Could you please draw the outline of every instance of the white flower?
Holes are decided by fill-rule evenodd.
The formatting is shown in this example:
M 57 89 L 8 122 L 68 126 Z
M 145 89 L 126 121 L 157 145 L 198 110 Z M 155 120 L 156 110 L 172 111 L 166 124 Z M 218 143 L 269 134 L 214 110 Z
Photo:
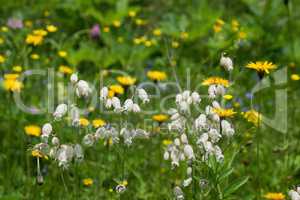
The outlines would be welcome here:
M 83 160 L 84 156 L 83 151 L 81 145 L 77 144 L 74 146 L 74 153 L 75 159 L 77 162 L 81 162 Z
M 234 135 L 235 132 L 233 128 L 232 128 L 230 123 L 226 120 L 222 120 L 221 123 L 222 130 L 222 134 L 223 134 L 229 137 L 233 135 Z
M 114 97 L 110 100 L 112 101 L 112 106 L 113 104 L 114 109 L 116 112 L 120 112 L 121 110 L 121 103 L 119 98 L 118 97 Z
M 212 104 L 214 108 L 220 108 L 220 105 L 217 101 L 213 101 Z
M 78 80 L 78 75 L 75 73 L 73 73 L 70 78 L 71 83 L 75 84 Z
M 101 100 L 105 100 L 107 97 L 109 92 L 107 87 L 103 87 L 100 91 L 100 98 Z
M 127 99 L 124 103 L 123 107 L 124 111 L 130 111 L 128 112 L 132 111 L 133 107 L 133 103 L 134 104 L 132 100 L 133 99 Z
M 183 187 L 187 187 L 192 183 L 192 179 L 190 176 L 188 179 L 184 180 L 183 185 Z
M 89 86 L 89 85 L 86 81 L 82 80 L 79 80 L 79 82 L 77 82 L 76 87 L 76 93 L 78 97 L 88 97 L 92 91 Z
M 53 137 L 51 142 L 53 142 L 51 143 L 55 146 L 59 146 L 60 143 L 59 138 L 55 137 Z
M 181 94 L 177 94 L 176 97 L 176 103 L 178 104 L 183 101 L 183 96 Z
M 181 112 L 187 112 L 189 108 L 189 104 L 185 101 L 183 101 L 179 103 L 179 108 Z
M 290 190 L 288 193 L 289 197 L 290 195 L 291 200 L 300 200 L 300 196 L 299 193 L 293 190 Z
M 188 144 L 187 134 L 186 136 L 186 134 L 182 134 L 180 138 L 182 143 L 184 144 Z
M 165 159 L 163 160 L 168 160 L 169 158 L 169 154 L 166 150 L 166 152 L 164 152 L 163 158 Z
M 193 92 L 191 95 L 192 101 L 195 105 L 196 104 L 200 103 L 201 99 L 199 94 L 197 92 Z
M 134 103 L 136 104 L 133 104 L 132 109 L 132 111 L 136 113 L 141 111 L 141 110 L 138 104 Z
M 82 143 L 86 146 L 92 146 L 94 143 L 94 138 L 92 134 L 88 134 L 84 136 Z
M 228 71 L 234 70 L 233 69 L 233 62 L 231 58 L 229 57 L 225 57 L 224 55 L 226 54 L 222 53 L 220 61 L 220 65 L 226 69 Z
M 42 130 L 42 136 L 49 137 L 49 136 L 52 132 L 52 125 L 49 123 L 47 123 L 43 125 Z
M 137 91 L 138 93 L 138 97 L 144 102 L 142 103 L 146 103 L 150 101 L 148 97 L 148 96 L 147 92 L 143 89 L 138 89 Z
M 186 174 L 187 172 L 187 176 L 191 176 L 192 174 L 192 167 L 188 167 L 187 170 Z
M 216 85 L 210 85 L 208 89 L 209 98 L 213 99 L 217 97 L 216 96 L 217 90 Z
M 174 143 L 176 146 L 180 146 L 180 141 L 177 137 L 174 141 Z
M 54 111 L 53 115 L 55 119 L 60 119 L 66 114 L 68 106 L 65 104 L 59 104 L 56 108 L 55 113 Z
M 191 145 L 185 145 L 184 148 L 184 155 L 189 159 L 194 159 L 194 154 L 193 149 Z
M 218 142 L 221 137 L 222 137 L 219 132 L 215 129 L 210 129 L 208 133 L 209 136 L 212 142 L 214 143 Z
M 72 106 L 70 113 L 72 122 L 73 127 L 74 126 L 78 126 L 79 124 L 79 119 L 80 117 L 79 110 L 76 106 Z
M 178 186 L 177 186 L 172 190 L 174 191 L 174 195 L 176 200 L 184 200 L 184 194 L 180 187 Z
M 107 99 L 105 103 L 105 107 L 108 109 L 110 109 L 111 108 L 113 104 L 112 99 Z
M 202 131 L 200 130 L 205 129 L 207 122 L 206 123 L 207 118 L 206 120 L 206 115 L 204 114 L 200 114 L 198 118 L 195 119 L 194 126 L 196 129 Z
M 126 190 L 126 186 L 121 184 L 119 185 L 117 185 L 115 189 L 117 193 L 121 193 L 125 191 Z

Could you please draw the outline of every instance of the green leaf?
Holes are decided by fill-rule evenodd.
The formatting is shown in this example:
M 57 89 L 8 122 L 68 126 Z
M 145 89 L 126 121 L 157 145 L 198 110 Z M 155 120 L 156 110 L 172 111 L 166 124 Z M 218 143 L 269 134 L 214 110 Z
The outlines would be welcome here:
M 249 177 L 247 176 L 248 177 L 244 177 L 239 179 L 232 184 L 228 187 L 226 188 L 224 192 L 224 196 L 225 198 L 228 197 L 228 196 L 236 191 L 248 181 Z

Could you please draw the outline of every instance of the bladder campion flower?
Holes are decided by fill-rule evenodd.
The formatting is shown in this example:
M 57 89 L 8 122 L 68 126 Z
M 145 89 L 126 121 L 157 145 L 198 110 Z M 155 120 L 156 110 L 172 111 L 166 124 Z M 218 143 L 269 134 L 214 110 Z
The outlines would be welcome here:
M 92 122 L 92 124 L 94 128 L 98 128 L 103 126 L 107 124 L 106 123 L 104 120 L 100 119 L 94 119 Z
M 247 68 L 253 69 L 257 71 L 258 75 L 262 78 L 265 74 L 269 74 L 271 70 L 273 70 L 277 68 L 277 66 L 271 62 L 265 61 L 255 61 L 257 62 L 252 62 L 247 64 L 246 67 Z
M 158 122 L 161 123 L 167 121 L 169 118 L 169 116 L 164 114 L 156 114 L 158 115 L 153 115 L 152 118 L 153 120 Z
M 124 94 L 124 88 L 120 85 L 114 84 L 116 85 L 113 85 L 109 86 L 110 91 L 114 92 L 112 93 L 115 94 L 120 94 L 120 95 Z
M 263 196 L 265 199 L 274 200 L 284 200 L 285 199 L 285 195 L 281 193 L 268 193 Z
M 129 86 L 135 84 L 136 80 L 137 79 L 130 76 L 119 76 L 116 78 L 119 83 L 124 86 Z
M 152 70 L 154 71 L 148 71 L 147 73 L 147 77 L 152 80 L 157 81 L 162 81 L 166 79 L 167 77 L 166 73 L 162 71 Z
M 29 126 L 25 126 L 24 129 L 26 134 L 30 136 L 35 136 L 37 137 L 41 135 L 41 128 L 39 126 L 35 125 L 27 125 Z
M 221 85 L 225 87 L 229 87 L 229 81 L 220 77 L 210 77 L 206 79 L 202 82 L 202 85 L 207 85 L 205 86 L 214 85 Z
M 83 185 L 88 187 L 92 185 L 93 184 L 93 180 L 90 178 L 87 178 L 83 179 Z

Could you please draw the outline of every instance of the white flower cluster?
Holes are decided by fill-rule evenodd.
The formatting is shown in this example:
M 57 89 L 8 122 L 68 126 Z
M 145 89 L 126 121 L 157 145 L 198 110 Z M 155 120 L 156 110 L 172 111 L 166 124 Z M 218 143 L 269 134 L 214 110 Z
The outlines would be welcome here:
M 289 197 L 290 195 L 291 200 L 300 200 L 300 187 L 298 186 L 294 189 L 296 190 L 290 190 L 288 193 Z
M 70 78 L 71 83 L 75 85 L 75 91 L 78 97 L 87 97 L 91 94 L 92 90 L 89 85 L 88 82 L 87 82 L 83 80 L 79 80 L 78 82 L 78 75 L 75 73 L 73 73 Z
M 218 97 L 219 96 L 223 96 L 226 92 L 225 87 L 222 85 L 217 84 L 219 85 L 212 84 L 214 85 L 210 85 L 208 89 L 209 98 L 214 99 Z
M 226 57 L 225 54 L 226 53 L 223 53 L 221 54 L 220 65 L 225 68 L 225 70 L 229 71 L 229 72 L 233 70 L 233 62 L 231 58 L 230 57 Z
M 106 108 L 108 109 L 113 108 L 115 113 L 116 111 L 117 113 L 126 112 L 132 112 L 137 113 L 141 111 L 139 104 L 133 101 L 133 98 L 126 99 L 123 104 L 123 107 L 121 104 L 121 100 L 117 97 L 115 97 L 109 98 L 108 93 L 109 95 L 109 91 L 107 87 L 103 87 L 100 91 L 100 101 L 101 99 L 104 103 Z M 150 101 L 147 93 L 144 89 L 140 88 L 140 89 L 135 90 L 135 92 L 138 97 L 143 103 L 147 103 Z

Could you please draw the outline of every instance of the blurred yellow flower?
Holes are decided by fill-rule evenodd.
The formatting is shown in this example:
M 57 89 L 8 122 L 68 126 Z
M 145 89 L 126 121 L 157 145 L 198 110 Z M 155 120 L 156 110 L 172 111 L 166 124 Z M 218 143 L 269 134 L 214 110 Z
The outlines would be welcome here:
M 152 46 L 152 42 L 150 40 L 146 40 L 144 43 L 145 46 L 148 47 Z
M 231 95 L 227 94 L 222 97 L 226 100 L 230 100 L 234 97 Z
M 124 38 L 122 37 L 118 37 L 117 40 L 118 43 L 123 43 L 124 42 Z
M 119 28 L 121 26 L 121 22 L 118 20 L 114 20 L 113 22 L 113 26 L 117 28 Z
M 32 150 L 31 154 L 33 157 L 37 157 L 42 158 L 43 156 L 42 152 L 41 152 L 38 150 Z
M 28 34 L 25 41 L 27 44 L 31 44 L 35 46 L 40 45 L 43 43 L 43 39 L 44 39 L 42 35 Z
M 60 65 L 59 68 L 59 72 L 63 73 L 64 74 L 72 74 L 73 73 L 73 69 L 69 67 L 64 65 Z
M 107 123 L 103 120 L 101 119 L 94 119 L 92 122 L 92 124 L 94 128 L 98 128 L 103 126 Z
M 33 30 L 33 34 L 35 35 L 46 36 L 47 35 L 47 31 L 43 29 L 35 29 L 37 30 Z
M 169 116 L 164 114 L 156 114 L 158 115 L 153 115 L 152 118 L 153 120 L 158 122 L 161 123 L 167 121 L 169 118 Z
M 135 20 L 135 24 L 139 26 L 142 26 L 146 24 L 146 21 L 142 19 L 139 18 Z
M 285 195 L 282 193 L 268 193 L 263 196 L 265 199 L 274 200 L 284 200 L 285 199 Z
M 141 43 L 143 41 L 139 38 L 134 38 L 133 40 L 134 44 L 138 44 L 137 45 Z
M 297 74 L 292 74 L 290 78 L 292 79 L 290 80 L 296 81 L 300 80 L 300 76 Z
M 229 81 L 220 77 L 210 77 L 206 79 L 202 82 L 202 85 L 207 85 L 205 86 L 214 85 L 223 85 L 225 87 L 229 87 Z
M 30 55 L 31 59 L 36 60 L 37 60 L 41 57 L 39 55 L 34 53 L 35 54 L 32 54 Z
M 217 33 L 221 31 L 223 26 L 225 23 L 222 19 L 217 19 L 215 23 L 213 28 L 215 33 Z
M 57 31 L 57 27 L 53 25 L 48 25 L 46 28 L 48 32 L 56 32 Z
M 0 54 L 0 63 L 4 63 L 5 61 L 5 57 L 4 56 Z
M 262 118 L 261 114 L 254 110 L 254 109 L 250 109 L 252 110 L 249 110 L 245 112 L 243 112 L 241 113 L 244 118 L 249 122 L 253 123 L 255 126 L 259 126 L 259 125 L 261 122 Z
M 22 71 L 22 67 L 18 65 L 14 66 L 13 66 L 12 70 L 15 72 L 21 72 Z
M 217 108 L 214 108 L 213 111 L 215 113 L 220 117 L 223 118 L 229 117 L 233 117 L 236 113 L 233 109 Z
M 86 127 L 87 126 L 90 124 L 88 120 L 89 119 L 84 118 L 80 118 L 79 121 L 79 125 L 82 126 Z
M 118 75 L 117 80 L 121 85 L 125 86 L 129 86 L 135 84 L 136 80 L 137 79 L 130 76 L 119 76 Z
M 115 94 L 114 91 L 110 90 L 109 89 L 108 96 L 110 98 L 114 97 Z
M 235 19 L 231 21 L 231 27 L 234 32 L 237 32 L 239 29 L 240 24 L 239 23 L 236 19 Z
M 168 145 L 172 144 L 172 140 L 166 139 L 163 140 L 163 145 L 169 146 Z
M 18 81 L 17 79 L 19 76 L 19 74 L 5 74 L 4 77 L 3 85 L 5 90 L 15 92 L 20 92 L 20 91 L 23 86 L 22 82 Z
M 29 126 L 25 126 L 24 129 L 26 134 L 30 136 L 33 136 L 37 137 L 41 135 L 41 128 L 39 126 L 35 125 L 27 125 Z
M 61 50 L 62 51 L 58 51 L 58 55 L 63 58 L 67 56 L 69 54 L 65 51 Z
M 8 32 L 8 27 L 4 26 L 2 26 L 1 29 L 2 32 Z
M 152 70 L 154 71 L 148 71 L 147 73 L 147 77 L 152 80 L 157 81 L 162 81 L 166 79 L 167 77 L 166 73 L 162 71 Z
M 12 73 L 10 74 L 6 74 L 4 75 L 4 79 L 14 79 L 14 80 L 18 78 L 19 76 L 20 75 L 16 73 Z
M 159 28 L 155 28 L 157 29 L 154 29 L 152 33 L 154 34 L 152 35 L 159 36 L 162 34 L 162 33 L 160 29 Z
M 243 31 L 240 31 L 238 34 L 238 38 L 241 39 L 246 39 L 247 35 L 247 33 Z
M 180 34 L 180 38 L 183 39 L 187 39 L 189 36 L 190 35 L 186 32 L 181 32 Z
M 179 42 L 175 41 L 172 41 L 171 44 L 172 48 L 178 48 L 179 46 Z
M 103 28 L 103 32 L 104 32 L 106 33 L 110 31 L 110 28 L 106 26 Z
M 136 15 L 136 11 L 129 11 L 128 14 L 128 16 L 133 17 L 137 16 Z
M 92 185 L 93 184 L 93 180 L 90 178 L 87 178 L 83 179 L 83 185 L 88 187 Z
M 33 24 L 34 23 L 30 20 L 26 20 L 25 22 L 25 26 L 31 28 Z
M 127 186 L 128 185 L 128 181 L 127 180 L 123 180 L 120 184 L 124 186 Z
M 124 88 L 120 85 L 114 84 L 116 85 L 112 85 L 109 87 L 110 91 L 113 91 L 114 93 L 115 95 L 115 93 L 118 94 L 124 94 Z
M 246 65 L 246 68 L 254 69 L 255 70 L 259 73 L 263 73 L 264 75 L 264 73 L 269 74 L 270 71 L 276 69 L 277 67 L 276 65 L 271 62 L 265 61 L 255 61 L 257 62 L 252 62 Z
M 0 39 L 0 45 L 4 43 L 4 40 L 1 36 Z

